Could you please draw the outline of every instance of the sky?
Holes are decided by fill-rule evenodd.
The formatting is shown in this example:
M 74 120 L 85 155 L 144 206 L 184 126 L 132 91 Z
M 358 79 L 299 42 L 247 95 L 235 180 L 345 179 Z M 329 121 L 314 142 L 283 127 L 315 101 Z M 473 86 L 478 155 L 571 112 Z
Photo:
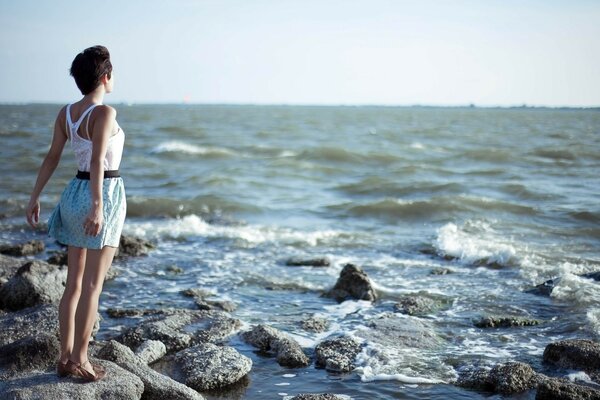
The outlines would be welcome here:
M 104 103 L 194 103 L 370 105 L 454 105 L 511 106 L 524 104 L 542 106 L 600 106 L 600 0 L 427 0 L 415 1 L 393 0 L 100 0 L 0 0 L 0 102 L 44 102 L 61 103 L 78 100 L 81 96 L 68 72 L 73 57 L 85 48 L 101 43 L 110 49 L 116 86 Z

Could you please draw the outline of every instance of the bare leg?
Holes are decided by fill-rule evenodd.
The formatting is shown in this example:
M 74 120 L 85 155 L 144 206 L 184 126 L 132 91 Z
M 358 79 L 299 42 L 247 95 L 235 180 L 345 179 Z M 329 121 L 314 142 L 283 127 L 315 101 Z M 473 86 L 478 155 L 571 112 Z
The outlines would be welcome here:
M 82 281 L 86 258 L 86 249 L 72 246 L 68 246 L 68 268 L 66 286 L 59 304 L 59 319 L 60 341 L 61 352 L 60 361 L 66 363 L 72 351 L 73 347 L 75 324 L 75 315 L 77 304 L 80 298 Z
M 88 360 L 88 344 L 97 315 L 99 297 L 101 293 L 106 274 L 112 262 L 116 249 L 117 248 L 106 246 L 102 250 L 91 249 L 87 249 L 87 254 L 84 273 L 82 283 L 82 290 L 80 299 L 76 309 L 75 320 L 75 329 L 73 350 L 71 359 L 76 362 L 82 363 Z M 88 370 L 93 374 L 95 373 L 88 363 L 83 367 Z

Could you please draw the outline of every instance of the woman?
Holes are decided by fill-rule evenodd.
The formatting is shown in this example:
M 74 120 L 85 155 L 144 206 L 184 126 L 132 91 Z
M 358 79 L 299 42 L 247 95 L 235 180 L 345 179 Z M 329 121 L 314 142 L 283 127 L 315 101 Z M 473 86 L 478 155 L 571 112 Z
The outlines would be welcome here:
M 40 212 L 39 196 L 58 165 L 65 143 L 69 140 L 78 164 L 78 172 L 65 189 L 48 222 L 48 233 L 60 243 L 68 246 L 68 270 L 66 286 L 59 307 L 59 318 L 61 354 L 57 364 L 57 374 L 61 376 L 74 375 L 89 381 L 101 380 L 107 373 L 102 366 L 90 363 L 87 355 L 88 344 L 97 314 L 98 303 L 104 280 L 118 246 L 126 212 L 126 203 L 123 182 L 118 173 L 124 142 L 124 134 L 116 121 L 116 112 L 111 106 L 103 105 L 104 95 L 112 91 L 114 82 L 109 52 L 104 46 L 96 46 L 86 49 L 74 58 L 70 72 L 83 96 L 81 100 L 63 107 L 56 118 L 51 146 L 41 166 L 26 212 L 28 222 L 33 228 L 38 223 Z

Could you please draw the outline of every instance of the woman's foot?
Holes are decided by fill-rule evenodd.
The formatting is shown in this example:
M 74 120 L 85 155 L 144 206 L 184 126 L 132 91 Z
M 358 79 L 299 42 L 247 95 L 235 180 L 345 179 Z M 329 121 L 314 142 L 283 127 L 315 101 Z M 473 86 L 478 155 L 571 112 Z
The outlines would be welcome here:
M 106 375 L 106 371 L 100 366 L 95 366 L 102 369 L 98 369 L 87 360 L 81 363 L 75 362 L 69 359 L 67 363 L 66 368 L 72 376 L 78 376 L 83 378 L 87 381 L 95 381 L 101 379 Z

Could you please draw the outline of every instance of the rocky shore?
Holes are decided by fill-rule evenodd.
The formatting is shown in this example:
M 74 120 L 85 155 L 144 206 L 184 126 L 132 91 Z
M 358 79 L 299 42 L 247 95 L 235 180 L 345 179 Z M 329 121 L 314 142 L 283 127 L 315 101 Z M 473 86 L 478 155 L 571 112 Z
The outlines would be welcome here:
M 182 291 L 182 295 L 193 297 L 197 309 L 168 308 L 150 309 L 108 309 L 109 318 L 135 318 L 135 322 L 107 341 L 94 339 L 102 324 L 102 316 L 98 313 L 90 344 L 90 359 L 106 368 L 108 378 L 83 385 L 75 377 L 59 378 L 54 371 L 59 354 L 58 304 L 65 286 L 67 269 L 65 254 L 55 253 L 48 262 L 19 258 L 43 251 L 43 244 L 30 242 L 20 245 L 1 247 L 3 253 L 12 255 L 0 255 L 0 399 L 202 399 L 220 389 L 243 394 L 253 367 L 253 361 L 230 345 L 235 337 L 255 348 L 257 353 L 286 368 L 323 368 L 333 374 L 350 374 L 356 367 L 356 360 L 368 340 L 383 346 L 401 344 L 407 348 L 430 349 L 444 347 L 446 340 L 438 335 L 426 316 L 450 307 L 451 300 L 419 292 L 399 298 L 393 309 L 368 322 L 368 334 L 363 331 L 355 336 L 327 336 L 313 348 L 304 348 L 289 334 L 269 325 L 269 321 L 249 327 L 229 314 L 237 304 L 216 299 L 200 288 Z M 600 399 L 600 343 L 591 340 L 571 339 L 549 343 L 543 355 L 543 370 L 537 371 L 531 366 L 517 360 L 492 366 L 457 365 L 458 379 L 447 383 L 478 392 L 506 395 L 535 391 L 537 399 Z M 339 302 L 349 299 L 363 300 L 377 305 L 381 296 L 361 266 L 345 264 L 339 277 L 323 295 Z M 472 323 L 476 329 L 518 328 L 537 325 L 540 321 L 507 316 L 488 316 Z M 140 257 L 155 247 L 142 239 L 123 237 L 118 257 Z M 285 398 L 295 400 L 332 400 L 349 398 L 335 393 L 303 393 Z M 323 257 L 309 260 L 291 259 L 283 267 L 303 266 L 326 269 L 331 262 Z M 307 316 L 301 327 L 310 332 L 324 332 L 328 321 L 317 316 Z M 566 377 L 571 370 L 579 371 L 586 379 L 573 381 Z M 119 270 L 111 267 L 106 279 L 115 279 Z

